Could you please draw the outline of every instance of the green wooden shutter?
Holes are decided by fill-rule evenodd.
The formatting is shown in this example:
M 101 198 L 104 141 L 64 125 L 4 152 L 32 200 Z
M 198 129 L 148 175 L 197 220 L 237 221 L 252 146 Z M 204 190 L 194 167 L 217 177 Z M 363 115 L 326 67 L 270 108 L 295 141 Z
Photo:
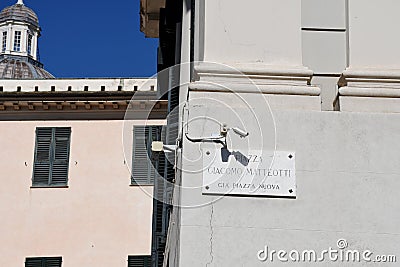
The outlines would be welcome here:
M 62 263 L 62 257 L 36 257 L 34 258 L 26 258 L 25 265 L 25 267 L 61 267 Z
M 151 267 L 151 256 L 128 256 L 128 267 Z
M 62 263 L 62 258 L 60 257 L 46 257 L 48 258 L 44 258 L 43 266 L 46 267 L 61 267 Z
M 52 166 L 51 176 L 51 180 L 50 185 L 67 185 L 68 179 L 69 156 L 70 144 L 70 140 L 71 128 L 67 127 L 58 127 L 54 129 L 54 154 Z
M 160 153 L 159 158 L 158 171 L 159 175 L 157 177 L 155 184 L 154 191 L 153 214 L 154 218 L 153 219 L 154 224 L 153 227 L 153 231 L 158 234 L 162 232 L 163 227 L 163 210 L 164 204 L 162 200 L 164 199 L 164 185 L 165 181 L 164 176 L 166 160 L 165 155 L 164 153 Z
M 154 185 L 154 181 L 157 173 L 156 158 L 156 154 L 152 152 L 151 148 L 153 140 L 154 141 L 159 141 L 159 131 L 160 127 L 158 126 L 147 126 L 148 128 L 148 133 L 146 136 L 147 152 L 149 160 L 148 159 L 149 169 L 149 175 L 150 173 L 149 180 L 149 184 Z
M 45 186 L 49 184 L 50 174 L 51 151 L 52 135 L 52 128 L 36 128 L 36 142 L 35 155 L 33 175 L 33 185 L 41 185 Z
M 148 160 L 149 162 L 147 151 L 146 137 L 146 133 L 147 127 L 143 126 L 134 126 L 133 133 L 133 141 L 132 176 L 132 184 L 140 185 L 141 184 L 149 184 L 149 167 Z
M 153 264 L 158 267 L 163 266 L 165 248 L 170 216 L 172 210 L 171 201 L 173 189 L 173 181 L 175 178 L 175 154 L 173 153 L 163 154 L 163 159 L 160 155 L 160 162 L 159 167 L 163 169 L 160 170 L 161 178 L 157 179 L 154 187 L 153 214 L 152 250 Z M 171 89 L 168 93 L 168 111 L 167 124 L 162 135 L 162 140 L 169 145 L 175 145 L 178 137 L 179 129 L 179 108 L 177 108 L 179 104 L 179 88 L 178 87 Z
M 131 181 L 132 185 L 153 185 L 156 173 L 155 160 L 152 156 L 151 147 L 151 142 L 159 139 L 160 131 L 160 126 L 134 126 L 133 131 L 133 142 L 132 165 L 132 174 Z
M 36 130 L 36 142 L 34 166 L 32 186 L 58 186 L 67 185 L 68 179 L 69 156 L 71 128 L 69 127 L 38 127 Z
M 42 267 L 42 258 L 27 258 L 25 262 L 25 267 Z

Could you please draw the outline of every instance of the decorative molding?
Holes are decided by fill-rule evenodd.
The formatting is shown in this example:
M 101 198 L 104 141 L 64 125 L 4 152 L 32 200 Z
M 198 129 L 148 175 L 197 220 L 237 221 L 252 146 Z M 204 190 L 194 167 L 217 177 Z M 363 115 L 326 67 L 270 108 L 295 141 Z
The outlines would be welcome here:
M 367 68 L 350 68 L 343 71 L 339 84 L 339 96 L 337 106 L 339 110 L 344 111 L 369 112 L 391 112 L 395 113 L 399 112 L 398 106 L 400 102 L 400 69 L 389 69 Z
M 223 92 L 248 93 L 262 93 L 267 94 L 286 95 L 290 95 L 319 96 L 321 91 L 320 88 L 311 86 L 287 86 L 278 84 L 274 85 L 268 85 L 249 83 L 248 84 L 242 83 L 244 84 L 224 83 L 223 85 L 216 83 L 208 82 L 196 82 L 189 85 L 189 89 L 196 91 Z
M 369 88 L 400 88 L 400 70 L 390 69 L 371 69 L 373 68 L 365 69 L 355 69 L 349 68 L 344 71 L 340 80 L 339 85 L 341 87 L 346 87 Z
M 310 80 L 314 72 L 305 67 L 299 66 L 286 66 L 272 65 L 257 63 L 249 63 L 245 64 L 241 63 L 232 64 L 228 65 L 208 63 L 200 63 L 194 67 L 195 71 L 200 75 L 209 73 L 212 74 L 236 74 L 253 75 L 276 76 L 299 77 L 306 77 Z
M 124 119 L 126 110 L 130 109 L 129 119 L 137 118 L 138 119 L 164 119 L 167 114 L 168 102 L 165 100 L 155 101 L 138 101 L 120 100 L 118 101 L 0 101 L 0 120 L 27 120 L 44 119 L 49 120 L 62 118 L 71 120 L 78 119 Z
M 344 87 L 339 88 L 339 95 L 342 96 L 348 96 L 369 97 L 375 97 L 394 98 L 400 98 L 400 88 L 394 88 L 390 89 L 384 88 L 371 88 L 351 87 L 346 86 Z
M 189 89 L 194 90 L 206 91 L 259 93 L 260 92 L 267 94 L 292 95 L 300 95 L 319 96 L 321 90 L 317 87 L 309 85 L 313 75 L 312 71 L 305 67 L 299 66 L 279 66 L 256 63 L 225 65 L 209 63 L 200 63 L 194 67 L 196 78 L 198 80 L 189 85 Z
M 396 69 L 366 68 L 348 68 L 341 74 L 346 78 L 367 78 L 388 79 L 400 79 L 400 69 Z

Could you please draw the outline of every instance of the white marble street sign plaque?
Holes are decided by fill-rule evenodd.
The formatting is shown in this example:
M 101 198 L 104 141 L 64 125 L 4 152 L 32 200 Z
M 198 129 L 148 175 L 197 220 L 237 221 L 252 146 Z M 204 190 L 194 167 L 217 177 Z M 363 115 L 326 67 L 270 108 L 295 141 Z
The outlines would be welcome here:
M 202 194 L 233 195 L 262 196 L 285 197 L 296 197 L 295 153 L 283 151 L 249 151 L 245 152 L 237 151 L 229 151 L 225 149 L 218 150 L 212 149 L 203 149 L 203 181 Z

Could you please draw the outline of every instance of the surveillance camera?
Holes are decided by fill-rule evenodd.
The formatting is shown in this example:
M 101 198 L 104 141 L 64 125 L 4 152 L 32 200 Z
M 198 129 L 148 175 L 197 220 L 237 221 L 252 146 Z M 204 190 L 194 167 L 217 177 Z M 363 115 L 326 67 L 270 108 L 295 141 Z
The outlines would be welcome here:
M 153 152 L 159 152 L 163 151 L 163 142 L 158 141 L 154 141 L 152 142 L 152 146 L 151 148 Z
M 164 142 L 158 141 L 153 141 L 151 147 L 152 151 L 155 152 L 160 152 L 164 151 L 166 153 L 171 153 L 176 151 L 177 147 L 176 145 L 166 145 L 162 143 Z
M 250 134 L 249 133 L 239 128 L 235 127 L 231 128 L 231 129 L 242 138 L 246 137 Z

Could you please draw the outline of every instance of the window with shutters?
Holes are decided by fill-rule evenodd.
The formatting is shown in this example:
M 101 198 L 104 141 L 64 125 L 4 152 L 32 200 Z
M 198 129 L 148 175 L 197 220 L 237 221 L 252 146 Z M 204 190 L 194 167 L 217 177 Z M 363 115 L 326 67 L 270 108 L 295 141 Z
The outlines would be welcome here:
M 33 257 L 31 258 L 26 258 L 25 263 L 25 267 L 61 267 L 62 263 L 62 257 Z
M 128 267 L 151 267 L 151 256 L 128 256 Z
M 161 126 L 134 126 L 133 133 L 133 143 L 132 164 L 132 168 L 131 185 L 154 185 L 154 180 L 156 173 L 156 161 L 152 154 L 151 149 L 151 145 L 152 141 L 159 141 L 161 137 Z
M 70 145 L 71 127 L 38 127 L 36 130 L 36 138 L 35 155 L 33 172 L 32 185 L 34 187 L 39 187 L 66 186 L 68 182 L 69 154 L 70 150 Z

